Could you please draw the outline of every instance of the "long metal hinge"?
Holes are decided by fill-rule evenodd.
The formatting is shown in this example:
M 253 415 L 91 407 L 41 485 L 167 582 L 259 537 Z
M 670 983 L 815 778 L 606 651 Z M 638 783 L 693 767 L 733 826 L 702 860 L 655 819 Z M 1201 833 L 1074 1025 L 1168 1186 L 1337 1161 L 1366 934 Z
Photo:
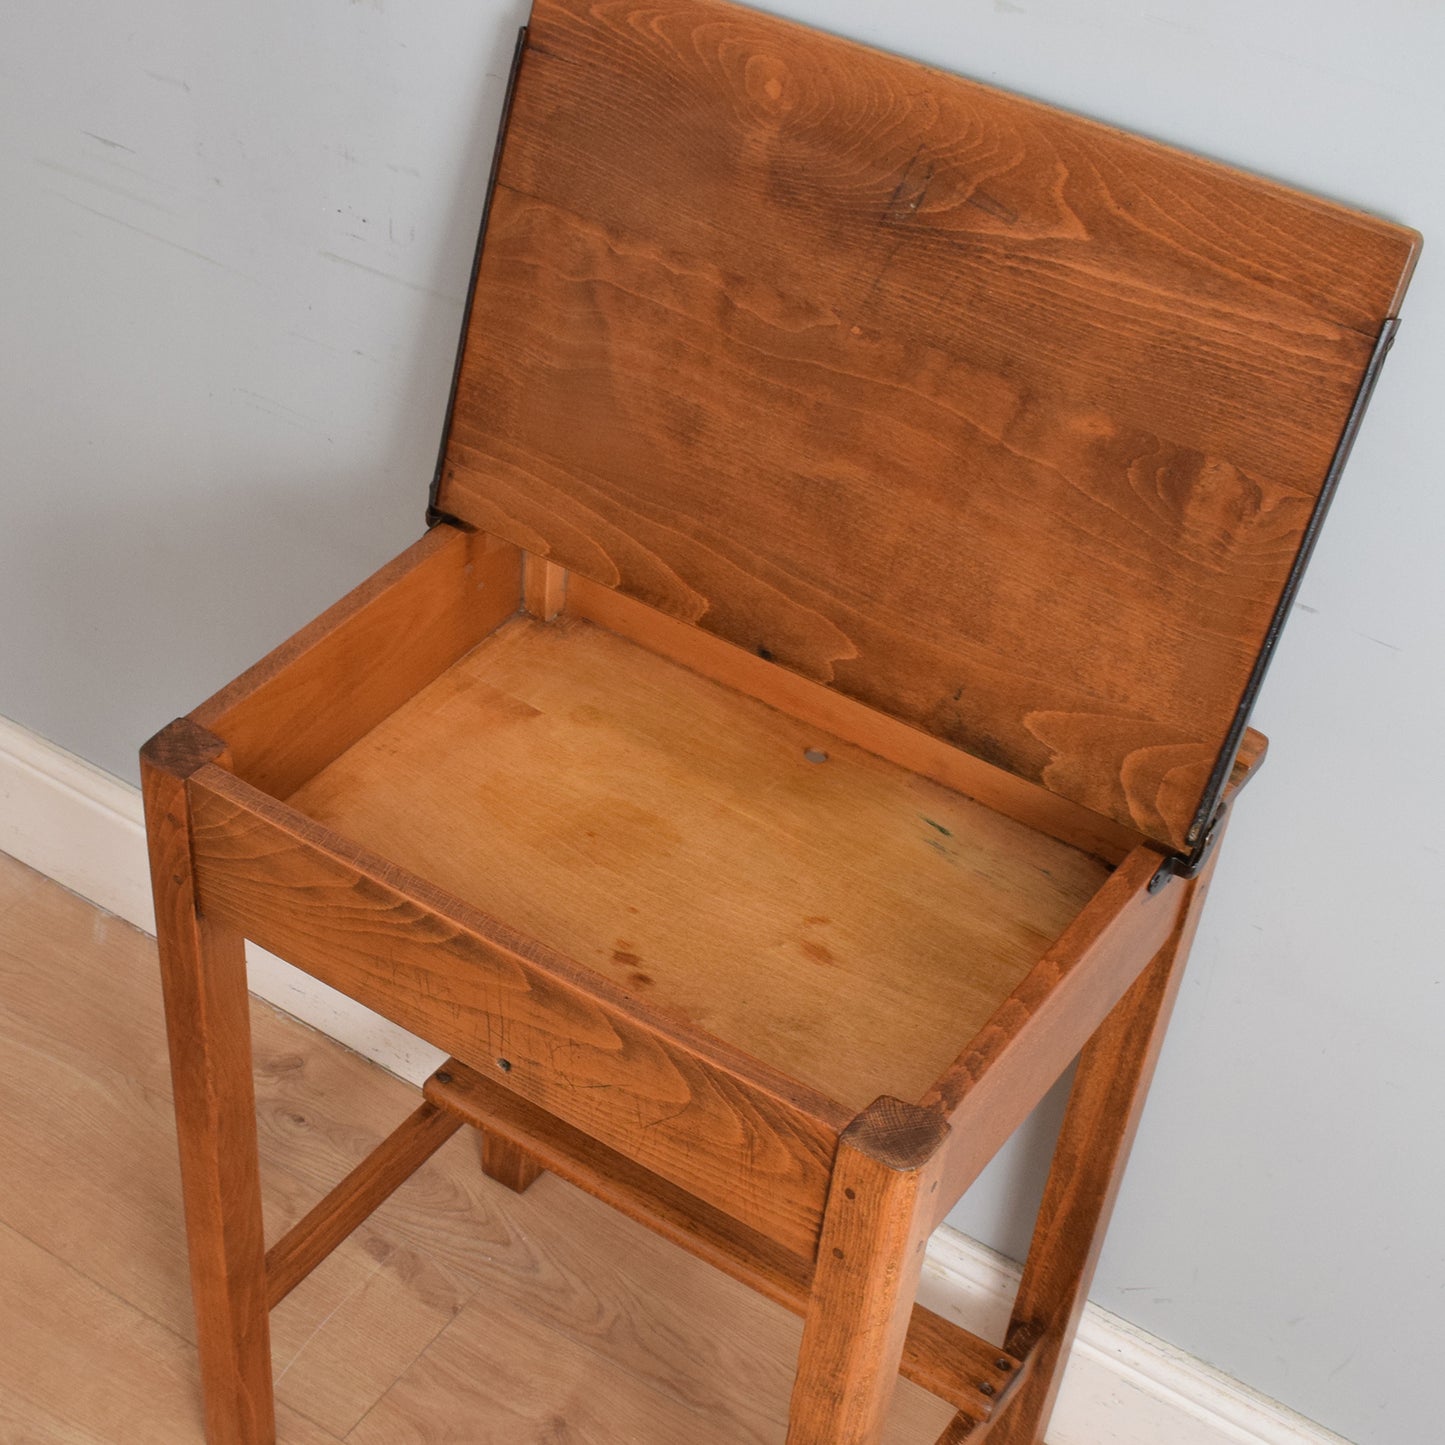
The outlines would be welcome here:
M 1219 756 L 1205 789 L 1200 807 L 1185 838 L 1190 850 L 1166 861 L 1149 887 L 1154 892 L 1172 877 L 1192 878 L 1199 873 L 1217 837 L 1223 812 L 1222 799 L 1241 742 L 1284 625 L 1296 601 L 1302 580 L 1379 376 L 1398 329 L 1399 319 L 1393 316 L 1383 322 L 1295 557 Z
M 455 522 L 455 518 L 440 510 L 437 505 L 456 405 L 461 371 L 483 250 L 518 78 L 528 34 L 528 26 L 519 27 L 508 78 L 474 255 L 442 434 L 429 494 L 426 518 L 429 527 L 442 521 Z

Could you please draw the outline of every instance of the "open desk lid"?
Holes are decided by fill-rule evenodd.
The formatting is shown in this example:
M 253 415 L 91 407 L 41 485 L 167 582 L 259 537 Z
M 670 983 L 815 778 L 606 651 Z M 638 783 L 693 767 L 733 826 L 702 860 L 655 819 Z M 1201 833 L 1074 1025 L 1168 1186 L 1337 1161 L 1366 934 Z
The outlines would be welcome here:
M 906 721 L 1186 855 L 1201 842 L 1419 248 L 1415 232 L 976 83 L 715 0 L 538 0 L 519 55 L 435 498 L 436 507 Z

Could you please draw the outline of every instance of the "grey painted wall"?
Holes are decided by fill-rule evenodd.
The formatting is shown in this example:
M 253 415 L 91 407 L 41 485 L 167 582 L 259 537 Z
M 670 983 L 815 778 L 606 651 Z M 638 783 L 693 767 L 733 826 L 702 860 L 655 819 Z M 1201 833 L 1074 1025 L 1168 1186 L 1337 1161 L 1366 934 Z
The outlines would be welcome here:
M 181 0 L 58 0 L 32 8 L 9 0 L 0 80 L 0 711 L 128 779 L 138 741 L 256 657 L 419 532 L 504 72 L 521 9 L 513 0 L 256 0 L 242 7 Z M 1445 1103 L 1439 812 L 1445 803 L 1444 491 L 1436 437 L 1445 377 L 1440 276 L 1428 244 L 1402 333 L 1257 718 L 1276 746 L 1234 828 L 1095 1291 L 1098 1302 L 1366 1445 L 1414 1445 L 1438 1437 L 1433 1330 L 1445 1286 L 1439 1226 Z M 786 12 L 1210 153 L 1443 234 L 1445 7 L 1402 0 L 1277 4 L 1031 0 L 774 0 Z M 964 1229 L 1017 1254 L 1047 1145 L 1048 1108 L 955 1216 Z

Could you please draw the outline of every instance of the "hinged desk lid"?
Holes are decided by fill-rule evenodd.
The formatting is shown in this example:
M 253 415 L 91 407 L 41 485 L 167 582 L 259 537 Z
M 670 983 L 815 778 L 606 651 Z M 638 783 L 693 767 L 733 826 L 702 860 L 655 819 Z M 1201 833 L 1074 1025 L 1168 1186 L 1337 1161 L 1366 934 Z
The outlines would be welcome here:
M 1393 316 L 1419 241 L 1413 232 L 1004 93 L 759 14 L 706 0 L 538 0 L 522 56 L 481 259 L 438 497 L 438 508 L 834 687 L 1181 851 L 1191 848 L 1311 525 L 1385 317 Z

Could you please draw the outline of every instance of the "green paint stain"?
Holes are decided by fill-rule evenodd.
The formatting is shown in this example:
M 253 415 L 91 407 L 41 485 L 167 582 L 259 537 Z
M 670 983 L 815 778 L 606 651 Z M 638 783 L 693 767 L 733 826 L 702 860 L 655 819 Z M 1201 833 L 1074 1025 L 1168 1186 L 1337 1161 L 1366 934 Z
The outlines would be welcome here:
M 950 829 L 930 818 L 924 815 L 919 815 L 926 824 L 944 836 L 949 837 L 953 836 Z

